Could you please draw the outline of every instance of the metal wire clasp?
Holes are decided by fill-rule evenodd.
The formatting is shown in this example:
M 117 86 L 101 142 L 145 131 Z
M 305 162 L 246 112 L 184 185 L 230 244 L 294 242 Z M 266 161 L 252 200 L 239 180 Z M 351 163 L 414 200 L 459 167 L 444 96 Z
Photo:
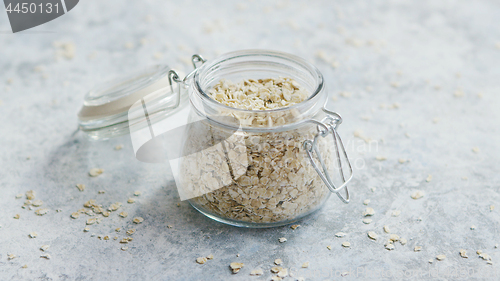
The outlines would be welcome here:
M 169 84 L 170 84 L 171 92 L 174 93 L 173 85 L 173 81 L 177 83 L 178 83 L 176 102 L 174 106 L 174 108 L 178 107 L 180 103 L 181 98 L 181 84 L 179 83 L 185 84 L 186 80 L 190 78 L 195 74 L 198 69 L 197 62 L 201 62 L 201 64 L 205 63 L 207 61 L 202 56 L 198 54 L 194 54 L 191 59 L 194 69 L 193 71 L 192 71 L 181 80 L 179 75 L 177 71 L 172 69 L 168 72 Z
M 353 170 L 342 141 L 336 129 L 342 122 L 342 118 L 338 113 L 330 111 L 324 108 L 322 110 L 328 114 L 321 122 L 316 120 L 310 120 L 310 122 L 317 124 L 317 128 L 318 132 L 313 140 L 308 140 L 304 141 L 303 146 L 313 167 L 330 191 L 337 194 L 340 199 L 345 203 L 349 203 L 350 198 L 347 186 L 353 175 Z M 333 138 L 335 146 L 335 151 L 342 184 L 338 187 L 336 187 L 328 172 L 322 157 L 318 149 L 317 141 L 319 137 L 327 137 L 330 133 Z M 343 162 L 348 162 L 347 163 L 349 170 L 349 176 L 346 181 L 346 176 L 343 169 Z M 313 157 L 314 152 L 322 168 L 322 172 Z M 338 192 L 345 188 L 345 197 Z M 340 148 L 345 159 L 346 160 L 342 161 L 340 154 Z

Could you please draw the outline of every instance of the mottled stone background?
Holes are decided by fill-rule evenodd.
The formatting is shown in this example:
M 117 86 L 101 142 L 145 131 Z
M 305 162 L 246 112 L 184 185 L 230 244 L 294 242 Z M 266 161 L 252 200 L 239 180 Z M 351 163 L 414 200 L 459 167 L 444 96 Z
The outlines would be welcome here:
M 480 279 L 500 279 L 500 249 L 493 248 L 500 240 L 500 176 L 499 172 L 500 150 L 500 28 L 500 3 L 496 1 L 276 1 L 108 1 L 83 0 L 69 13 L 49 23 L 12 35 L 5 11 L 0 14 L 0 280 L 270 280 L 273 260 L 280 257 L 287 268 L 308 280 L 403 279 L 403 272 L 408 279 Z M 77 114 L 85 93 L 96 83 L 161 61 L 186 72 L 191 68 L 188 60 L 193 53 L 199 53 L 210 59 L 225 52 L 248 48 L 274 49 L 296 54 L 313 62 L 324 74 L 331 97 L 328 107 L 340 113 L 345 118 L 340 130 L 356 168 L 351 190 L 352 202 L 346 206 L 333 195 L 321 212 L 300 222 L 300 228 L 242 229 L 220 224 L 203 216 L 179 199 L 168 165 L 143 164 L 135 160 L 128 136 L 105 142 L 89 142 L 77 131 Z M 115 213 L 84 234 L 85 218 L 71 220 L 70 215 L 91 198 L 105 205 L 119 201 L 130 217 L 121 218 Z M 118 241 L 102 241 L 90 234 L 115 236 L 114 229 L 131 227 L 134 216 L 145 217 L 127 251 L 121 251 Z M 15 195 L 33 189 L 51 212 L 41 217 L 21 208 L 24 199 L 15 199 Z M 383 245 L 388 236 L 381 228 L 385 225 L 409 242 L 388 252 Z M 365 198 L 376 212 L 370 225 L 362 224 Z M 227 265 L 236 261 L 246 264 L 239 274 L 233 275 Z M 491 255 L 494 265 L 489 265 L 474 253 L 480 249 Z M 96 166 L 106 170 L 100 177 L 89 178 L 88 171 Z M 195 264 L 195 258 L 211 254 L 216 257 L 203 265 Z M 42 244 L 49 244 L 50 261 L 40 258 Z M 137 189 L 143 193 L 133 205 L 124 203 Z M 426 195 L 418 200 L 410 199 L 410 193 L 422 189 Z M 250 271 L 259 267 L 266 273 L 260 277 L 249 276 Z M 380 238 L 373 242 L 365 234 L 372 229 Z M 367 146 L 361 138 L 369 138 L 379 145 Z M 469 259 L 459 257 L 459 249 L 467 250 Z M 80 193 L 75 186 L 83 182 L 88 188 Z M 443 253 L 448 257 L 439 263 L 434 257 Z M 348 234 L 343 238 L 333 237 L 339 230 Z M 401 210 L 400 217 L 391 217 L 392 210 Z M 39 237 L 30 240 L 27 234 L 36 231 Z M 342 241 L 350 241 L 351 248 L 341 248 Z M 9 261 L 6 253 L 16 254 L 17 258 Z M 116 144 L 123 144 L 125 149 L 114 151 Z M 308 269 L 299 268 L 306 261 L 311 262 Z M 421 252 L 412 251 L 417 244 L 423 247 Z M 288 242 L 278 243 L 279 237 L 286 237 Z M 385 161 L 377 161 L 376 156 L 387 157 Z

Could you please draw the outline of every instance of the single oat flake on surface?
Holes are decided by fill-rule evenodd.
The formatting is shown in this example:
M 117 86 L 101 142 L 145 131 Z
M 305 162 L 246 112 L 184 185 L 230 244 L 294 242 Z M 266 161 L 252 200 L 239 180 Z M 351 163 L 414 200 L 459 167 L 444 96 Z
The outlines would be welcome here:
M 135 217 L 133 220 L 134 223 L 139 224 L 143 222 L 145 220 L 141 217 Z
M 309 266 L 309 262 L 304 262 L 301 267 L 304 268 L 308 268 Z
M 439 255 L 437 255 L 436 258 L 438 261 L 442 261 L 442 260 L 446 259 L 446 256 L 443 254 Z
M 419 190 L 420 191 L 416 191 L 411 194 L 411 198 L 416 200 L 422 198 L 424 196 L 424 192 Z
M 230 264 L 230 268 L 231 268 L 233 273 L 235 274 L 239 272 L 240 270 L 244 265 L 244 263 L 241 263 L 233 262 Z
M 432 175 L 429 174 L 427 178 L 426 177 L 426 182 L 430 182 L 432 179 Z
M 377 240 L 378 236 L 375 232 L 371 231 L 370 230 L 367 234 L 369 238 L 373 240 Z
M 30 234 L 29 232 L 29 237 L 32 238 L 36 238 L 38 234 L 35 232 L 31 232 Z
M 414 248 L 414 252 L 418 252 L 422 250 L 422 247 L 420 246 L 415 246 Z
M 93 168 L 89 171 L 89 175 L 92 177 L 96 177 L 102 174 L 104 170 L 99 168 Z
M 373 216 L 375 213 L 374 209 L 370 207 L 367 207 L 365 211 L 363 212 L 363 216 Z
M 263 270 L 261 269 L 254 269 L 256 270 L 252 270 L 250 273 L 250 275 L 254 276 L 258 276 L 263 275 Z
M 277 265 L 281 265 L 283 263 L 281 259 L 275 259 L 274 263 Z
M 372 221 L 372 219 L 364 219 L 361 221 L 365 224 L 370 224 Z
M 35 195 L 36 195 L 35 191 L 31 190 L 29 191 L 27 191 L 26 194 L 26 199 L 30 200 L 34 200 L 35 199 Z
M 79 191 L 83 192 L 85 189 L 85 185 L 83 184 L 76 184 L 76 188 L 77 187 Z
M 43 245 L 39 248 L 41 249 L 39 250 L 46 251 L 49 249 L 49 245 Z
M 119 216 L 125 218 L 129 215 L 128 214 L 127 212 L 121 212 L 120 214 L 119 212 Z
M 391 216 L 396 217 L 398 217 L 401 213 L 401 211 L 399 210 L 394 210 L 393 212 L 392 210 Z
M 347 248 L 351 246 L 350 242 L 349 242 L 346 241 L 342 243 L 342 246 L 346 248 Z
M 346 234 L 342 232 L 339 232 L 335 234 L 336 237 L 341 238 L 345 236 L 346 236 Z
M 279 242 L 282 243 L 286 242 L 288 240 L 286 238 L 282 237 L 280 239 L 279 237 Z
M 468 256 L 466 252 L 466 250 L 462 249 L 459 251 L 460 256 L 463 258 L 468 258 Z
M 42 216 L 48 213 L 49 211 L 49 209 L 45 208 L 40 208 L 42 209 L 37 209 L 35 212 L 36 215 L 41 216 Z
M 290 228 L 294 230 L 298 228 L 300 225 L 295 224 L 297 225 L 292 225 Z
M 390 233 L 390 230 L 388 226 L 383 226 L 383 229 L 385 233 Z
M 50 260 L 51 258 L 50 254 L 44 254 L 40 255 L 40 258 L 44 258 L 45 259 Z
M 207 260 L 207 258 L 205 257 L 198 257 L 196 260 L 197 263 L 200 264 L 204 264 Z

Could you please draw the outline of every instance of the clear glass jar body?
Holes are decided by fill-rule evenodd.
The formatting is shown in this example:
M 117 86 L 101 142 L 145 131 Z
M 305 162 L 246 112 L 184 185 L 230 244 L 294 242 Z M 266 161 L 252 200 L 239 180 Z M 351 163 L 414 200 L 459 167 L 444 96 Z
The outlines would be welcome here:
M 182 153 L 186 156 L 179 165 L 180 176 L 183 190 L 190 190 L 190 203 L 198 210 L 209 217 L 228 224 L 247 227 L 271 227 L 291 223 L 320 209 L 331 194 L 311 164 L 304 148 L 304 141 L 314 139 L 318 132 L 318 125 L 310 120 L 321 120 L 325 115 L 322 110 L 327 98 L 322 75 L 315 67 L 300 58 L 283 53 L 259 50 L 251 50 L 230 53 L 202 66 L 195 75 L 188 90 L 192 108 L 189 119 L 196 124 L 188 129 L 185 139 L 184 150 L 191 150 L 195 151 L 194 147 L 208 147 L 196 153 Z M 260 79 L 286 77 L 292 78 L 308 90 L 311 94 L 307 100 L 289 107 L 272 110 L 258 111 L 237 109 L 225 106 L 212 99 L 206 94 L 211 87 L 221 79 L 228 79 L 236 82 L 245 79 Z M 329 172 L 333 172 L 333 141 L 329 138 L 319 138 L 316 144 Z M 215 117 L 225 116 L 237 119 L 237 123 Z

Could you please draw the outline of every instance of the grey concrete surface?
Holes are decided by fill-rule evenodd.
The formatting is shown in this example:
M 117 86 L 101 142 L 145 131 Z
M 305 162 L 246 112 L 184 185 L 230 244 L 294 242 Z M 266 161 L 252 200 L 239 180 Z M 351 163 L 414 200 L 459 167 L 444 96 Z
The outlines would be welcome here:
M 280 257 L 295 276 L 313 280 L 500 280 L 499 220 L 500 204 L 500 128 L 500 31 L 498 24 L 500 5 L 499 1 L 279 1 L 93 1 L 82 1 L 68 14 L 49 23 L 17 34 L 11 34 L 6 14 L 0 14 L 0 280 L 270 280 L 273 260 Z M 332 195 L 322 211 L 300 222 L 300 228 L 242 229 L 220 224 L 204 217 L 179 198 L 168 166 L 141 163 L 135 159 L 128 136 L 105 142 L 90 142 L 77 132 L 77 113 L 85 92 L 98 82 L 154 63 L 163 62 L 185 71 L 190 69 L 187 59 L 196 51 L 209 59 L 225 52 L 249 48 L 275 49 L 296 54 L 310 60 L 323 72 L 332 98 L 328 106 L 345 117 L 340 130 L 356 168 L 351 190 L 352 203 L 345 205 Z M 121 218 L 115 213 L 85 234 L 85 218 L 71 219 L 69 215 L 91 198 L 104 205 L 120 201 L 130 216 Z M 136 216 L 144 217 L 125 252 L 116 240 L 99 240 L 96 235 L 125 236 L 124 231 L 115 234 L 114 229 L 132 227 L 131 219 Z M 21 208 L 25 199 L 15 199 L 15 195 L 32 189 L 50 212 L 42 217 Z M 383 249 L 388 236 L 381 228 L 385 225 L 409 242 L 403 246 L 397 243 L 393 252 Z M 75 44 L 74 58 L 64 58 L 57 54 L 56 41 Z M 365 198 L 376 212 L 370 225 L 362 223 Z M 235 261 L 246 264 L 238 274 L 232 274 L 228 266 Z M 353 135 L 357 130 L 378 145 L 369 146 Z M 50 245 L 51 260 L 41 258 L 40 245 Z M 105 170 L 101 176 L 92 178 L 86 173 L 96 166 Z M 491 255 L 493 265 L 477 257 L 476 249 Z M 203 265 L 196 264 L 195 258 L 211 254 L 215 257 Z M 142 192 L 134 205 L 124 203 L 137 190 Z M 426 196 L 416 201 L 409 197 L 416 190 L 423 190 Z M 265 271 L 263 276 L 249 276 L 250 271 L 260 267 Z M 368 239 L 366 231 L 378 232 L 378 241 Z M 83 193 L 75 189 L 78 182 L 88 186 Z M 467 249 L 468 259 L 459 257 L 459 249 Z M 340 230 L 347 234 L 343 239 L 333 235 Z M 391 217 L 392 210 L 401 210 L 401 216 Z M 438 254 L 447 255 L 444 261 L 435 261 Z M 122 143 L 125 148 L 117 152 L 112 148 Z M 351 248 L 341 248 L 344 241 L 351 242 Z M 39 234 L 37 238 L 27 237 L 33 230 Z M 413 252 L 415 245 L 423 246 L 421 252 Z M 278 243 L 279 237 L 287 237 L 287 243 Z M 308 269 L 300 268 L 303 262 L 311 263 Z M 8 260 L 7 253 L 16 255 L 16 259 Z M 377 156 L 387 157 L 385 161 L 376 160 Z

